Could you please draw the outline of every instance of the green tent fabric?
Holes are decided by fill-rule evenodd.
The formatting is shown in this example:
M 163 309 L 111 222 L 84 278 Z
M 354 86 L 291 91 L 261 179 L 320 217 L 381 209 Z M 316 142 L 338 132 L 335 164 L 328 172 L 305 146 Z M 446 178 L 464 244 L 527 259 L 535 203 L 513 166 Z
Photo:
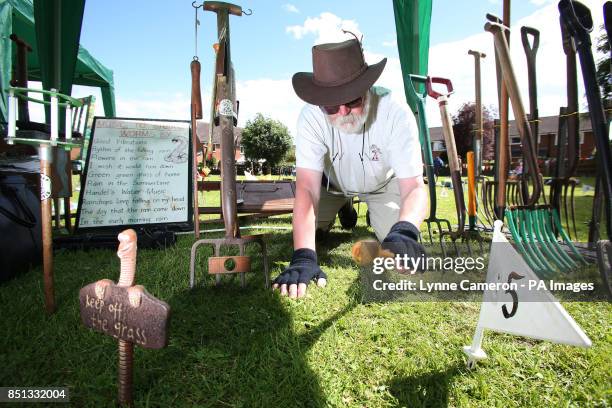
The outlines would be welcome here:
M 409 81 L 408 74 L 416 74 L 426 76 L 428 71 L 428 61 L 430 30 L 432 6 L 432 0 L 393 0 L 395 19 L 397 41 L 405 92 L 407 101 L 413 112 L 416 112 L 416 102 L 409 98 L 408 86 L 412 86 L 407 82 Z M 425 92 L 421 84 L 419 84 L 419 92 Z
M 14 44 L 9 38 L 10 33 L 14 33 L 32 46 L 32 52 L 28 53 L 28 79 L 34 81 L 41 81 L 46 89 L 51 80 L 44 77 L 54 75 L 46 60 L 50 57 L 49 43 L 44 39 L 39 45 L 34 22 L 34 8 L 31 0 L 0 0 L 0 95 L 0 122 L 7 122 L 7 96 L 4 91 L 9 85 L 11 74 L 11 62 L 15 52 Z M 66 75 L 65 80 L 72 83 L 61 91 L 70 94 L 72 84 L 101 88 L 105 116 L 115 116 L 114 90 L 113 72 L 98 61 L 85 49 L 79 45 L 77 56 L 77 62 L 73 69 L 72 81 L 69 81 L 70 75 Z M 39 61 L 39 47 L 43 47 L 46 51 Z M 44 74 L 41 69 L 41 65 L 50 70 Z M 53 2 L 49 2 L 48 6 L 52 6 Z M 72 41 L 67 37 L 64 41 Z M 73 6 L 72 2 L 66 4 Z M 80 20 L 78 24 L 80 32 Z

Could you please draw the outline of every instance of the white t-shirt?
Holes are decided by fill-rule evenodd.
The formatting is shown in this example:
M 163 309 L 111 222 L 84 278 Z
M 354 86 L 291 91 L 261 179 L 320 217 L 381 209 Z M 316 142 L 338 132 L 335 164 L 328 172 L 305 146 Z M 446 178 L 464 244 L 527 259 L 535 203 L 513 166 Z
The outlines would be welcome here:
M 405 178 L 421 175 L 423 171 L 421 149 L 414 117 L 391 98 L 390 91 L 380 87 L 371 87 L 369 96 L 371 105 L 368 118 L 363 131 L 355 134 L 345 133 L 331 126 L 326 119 L 323 111 L 317 106 L 308 104 L 302 109 L 297 126 L 296 149 L 296 167 L 324 172 L 332 184 L 347 194 L 354 194 L 375 192 L 385 186 L 392 177 Z

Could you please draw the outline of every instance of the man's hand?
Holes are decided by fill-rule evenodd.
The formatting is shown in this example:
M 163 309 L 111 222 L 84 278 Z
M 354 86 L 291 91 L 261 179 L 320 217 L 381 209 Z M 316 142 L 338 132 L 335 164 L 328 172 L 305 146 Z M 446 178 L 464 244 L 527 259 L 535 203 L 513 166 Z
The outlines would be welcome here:
M 411 223 L 406 221 L 399 221 L 392 226 L 388 234 L 382 243 L 382 248 L 392 252 L 397 255 L 406 255 L 414 261 L 412 262 L 418 262 L 418 267 L 415 269 L 423 270 L 425 265 L 426 257 L 426 253 L 424 248 L 418 241 L 419 232 L 418 228 Z M 418 257 L 423 259 L 421 261 L 417 261 Z
M 311 280 L 316 281 L 318 286 L 323 287 L 326 285 L 326 275 L 319 267 L 317 261 L 317 256 L 314 250 L 307 248 L 301 248 L 294 251 L 290 265 L 273 281 L 273 289 L 280 289 L 281 296 L 285 296 L 289 295 L 290 298 L 300 298 L 305 296 L 307 287 Z

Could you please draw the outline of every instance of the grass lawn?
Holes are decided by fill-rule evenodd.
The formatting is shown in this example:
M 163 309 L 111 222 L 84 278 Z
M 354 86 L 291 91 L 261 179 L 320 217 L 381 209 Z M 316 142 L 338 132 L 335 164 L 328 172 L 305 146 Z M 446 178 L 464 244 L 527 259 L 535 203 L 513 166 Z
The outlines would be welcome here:
M 240 288 L 238 279 L 227 279 L 217 288 L 200 266 L 197 273 L 198 287 L 189 290 L 189 261 L 193 235 L 180 235 L 176 246 L 163 250 L 141 250 L 138 254 L 137 283 L 144 285 L 150 293 L 168 303 L 172 310 L 169 347 L 161 350 L 135 349 L 134 395 L 136 406 L 285 407 L 370 407 L 471 406 L 572 407 L 612 405 L 612 306 L 608 303 L 565 303 L 565 307 L 594 343 L 591 349 L 583 349 L 488 332 L 482 345 L 490 357 L 472 371 L 466 370 L 462 346 L 470 343 L 478 317 L 479 302 L 361 303 L 357 266 L 351 261 L 350 248 L 357 239 L 374 236 L 365 224 L 365 206 L 361 205 L 358 226 L 351 234 L 335 226 L 328 240 L 318 248 L 320 263 L 330 278 L 327 289 L 311 288 L 307 298 L 294 302 L 264 289 L 261 262 L 254 245 L 250 250 L 255 273 L 248 276 L 246 289 Z M 51 316 L 44 315 L 42 273 L 39 267 L 0 286 L 3 322 L 0 337 L 0 386 L 68 386 L 73 406 L 115 406 L 117 393 L 117 341 L 84 327 L 79 319 L 78 292 L 82 286 L 103 278 L 118 279 L 119 261 L 114 251 L 94 250 L 87 252 L 56 252 L 54 268 L 58 312 Z M 260 230 L 269 234 L 267 242 L 273 277 L 282 271 L 292 256 L 291 230 Z M 580 237 L 585 237 L 592 197 L 579 191 Z M 290 215 L 252 221 L 252 225 L 290 227 Z M 440 201 L 440 214 L 455 222 L 451 189 Z M 199 265 L 211 254 L 201 250 Z M 207 198 L 206 205 L 215 205 L 212 193 Z M 218 223 L 205 228 L 223 228 Z

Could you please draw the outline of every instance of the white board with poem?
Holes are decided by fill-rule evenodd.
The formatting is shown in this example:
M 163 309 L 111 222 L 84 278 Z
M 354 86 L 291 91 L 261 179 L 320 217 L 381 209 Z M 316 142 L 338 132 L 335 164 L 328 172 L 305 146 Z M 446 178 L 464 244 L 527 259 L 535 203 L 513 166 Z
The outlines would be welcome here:
M 90 142 L 85 177 L 85 184 L 81 195 L 77 220 L 77 228 L 128 226 L 190 222 L 189 165 L 189 122 L 107 118 L 96 118 Z

